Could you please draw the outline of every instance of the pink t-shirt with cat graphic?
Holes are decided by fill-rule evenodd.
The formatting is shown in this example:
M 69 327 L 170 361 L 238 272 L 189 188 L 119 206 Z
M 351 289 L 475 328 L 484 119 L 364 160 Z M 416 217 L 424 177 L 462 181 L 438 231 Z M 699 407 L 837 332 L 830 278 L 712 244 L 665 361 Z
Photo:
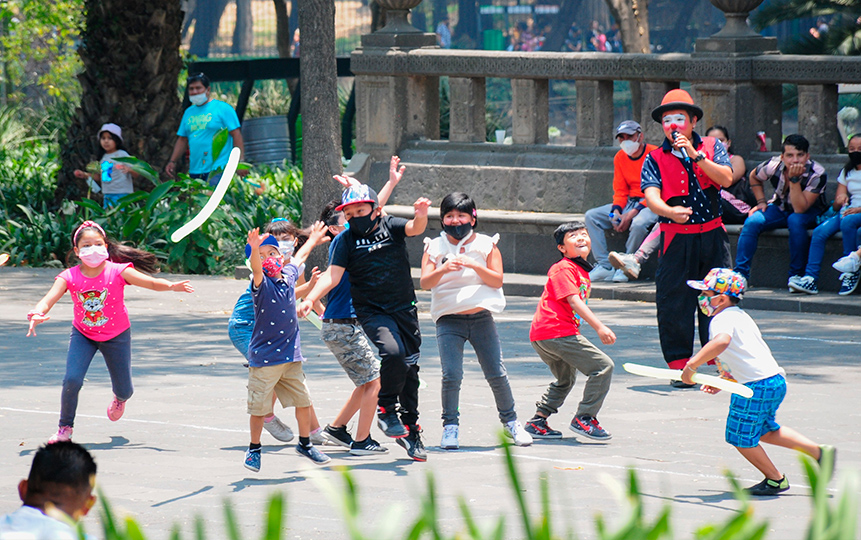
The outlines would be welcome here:
M 65 281 L 73 301 L 74 311 L 73 325 L 85 336 L 95 341 L 103 342 L 112 339 L 130 327 L 127 309 L 124 303 L 124 288 L 127 283 L 121 274 L 126 268 L 133 267 L 133 263 L 117 263 L 106 261 L 104 269 L 98 276 L 91 278 L 84 276 L 79 265 L 68 269 L 57 276 Z

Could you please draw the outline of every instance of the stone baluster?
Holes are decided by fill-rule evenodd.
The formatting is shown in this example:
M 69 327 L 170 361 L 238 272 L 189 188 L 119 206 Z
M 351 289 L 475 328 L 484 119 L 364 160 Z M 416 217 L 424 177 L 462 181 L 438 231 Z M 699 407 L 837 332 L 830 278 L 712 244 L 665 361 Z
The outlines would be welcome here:
M 812 85 L 804 85 L 798 84 L 798 126 L 799 133 L 805 136 L 810 143 L 810 154 L 834 154 L 839 152 L 841 140 L 836 124 L 838 100 L 838 89 L 836 84 Z
M 605 81 L 585 80 L 577 79 L 576 84 L 577 132 L 576 146 L 587 147 L 612 146 L 614 138 L 614 128 L 613 81 Z
M 547 144 L 549 139 L 548 133 L 549 125 L 549 85 L 547 79 L 512 79 L 513 119 L 512 138 L 514 144 Z
M 453 142 L 483 142 L 486 138 L 485 112 L 486 94 L 486 82 L 484 78 L 473 78 L 449 77 L 450 97 L 450 117 L 449 140 Z

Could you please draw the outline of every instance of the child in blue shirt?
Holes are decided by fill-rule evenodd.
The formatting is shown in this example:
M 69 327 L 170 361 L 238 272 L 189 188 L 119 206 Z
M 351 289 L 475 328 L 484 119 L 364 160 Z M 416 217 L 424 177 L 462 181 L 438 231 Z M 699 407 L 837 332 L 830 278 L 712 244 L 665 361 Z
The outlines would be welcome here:
M 246 253 L 250 260 L 253 276 L 252 282 L 255 316 L 252 336 L 248 351 L 249 368 L 248 391 L 248 407 L 251 441 L 245 457 L 245 467 L 256 472 L 260 470 L 261 456 L 260 438 L 264 424 L 264 418 L 272 413 L 274 392 L 284 407 L 295 406 L 300 439 L 295 451 L 318 464 L 325 464 L 331 459 L 312 445 L 310 440 L 311 400 L 302 369 L 302 358 L 295 302 L 295 285 L 298 278 L 297 264 L 303 263 L 309 252 L 324 236 L 325 226 L 319 222 L 313 228 L 309 240 L 290 262 L 286 263 L 278 248 L 278 241 L 268 233 L 261 236 L 256 228 L 249 232 Z

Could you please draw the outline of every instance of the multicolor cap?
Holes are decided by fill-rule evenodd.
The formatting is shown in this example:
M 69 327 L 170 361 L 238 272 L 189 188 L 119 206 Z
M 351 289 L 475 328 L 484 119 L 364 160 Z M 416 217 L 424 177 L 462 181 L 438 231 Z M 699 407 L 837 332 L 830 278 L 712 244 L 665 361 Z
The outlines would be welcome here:
M 366 184 L 359 184 L 355 185 L 351 185 L 343 191 L 341 198 L 341 204 L 334 209 L 337 211 L 341 211 L 345 206 L 362 203 L 369 203 L 373 206 L 378 205 L 378 197 L 376 192 Z
M 261 246 L 267 245 L 271 245 L 278 249 L 279 245 L 278 240 L 271 234 L 262 241 Z M 246 259 L 250 258 L 252 250 L 250 244 L 246 244 L 245 251 L 245 255 Z
M 739 298 L 743 295 L 746 285 L 746 280 L 742 275 L 728 268 L 712 268 L 702 281 L 692 280 L 687 280 L 687 285 L 693 289 L 702 290 L 709 290 L 719 294 L 723 294 L 734 297 Z

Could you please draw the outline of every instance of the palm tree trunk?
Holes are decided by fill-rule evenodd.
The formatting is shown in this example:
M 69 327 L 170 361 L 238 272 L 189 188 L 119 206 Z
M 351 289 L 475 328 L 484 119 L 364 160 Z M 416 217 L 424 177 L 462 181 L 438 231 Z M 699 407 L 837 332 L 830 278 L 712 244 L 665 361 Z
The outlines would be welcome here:
M 62 165 L 58 180 L 57 200 L 65 198 L 77 199 L 86 193 L 86 185 L 72 174 L 75 169 L 84 169 L 87 163 L 95 159 L 97 147 L 97 131 L 103 123 L 112 122 L 122 126 L 126 151 L 160 169 L 169 158 L 175 138 L 176 128 L 182 113 L 178 93 L 178 77 L 183 64 L 179 52 L 183 15 L 178 0 L 149 0 L 145 2 L 129 2 L 125 0 L 85 0 L 85 22 L 79 51 L 85 70 L 79 77 L 83 98 L 73 121 L 61 142 Z M 151 184 L 143 180 L 139 187 L 152 188 Z M 122 21 L 121 25 L 115 22 L 119 17 Z

